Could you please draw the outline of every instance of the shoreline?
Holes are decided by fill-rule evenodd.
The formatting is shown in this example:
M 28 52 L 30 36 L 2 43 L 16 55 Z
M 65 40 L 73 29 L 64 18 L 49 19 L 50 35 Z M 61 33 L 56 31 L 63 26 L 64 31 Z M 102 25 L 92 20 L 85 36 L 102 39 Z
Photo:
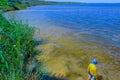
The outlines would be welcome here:
M 54 64 L 53 66 L 52 64 L 56 63 L 57 65 L 55 67 L 55 69 L 58 69 L 58 70 L 54 71 L 53 69 L 53 73 L 54 75 L 54 72 L 57 73 L 56 75 L 62 74 L 64 77 L 64 75 L 67 76 L 65 75 L 69 76 L 74 74 L 72 72 L 72 71 L 79 75 L 81 74 L 77 72 L 76 71 L 77 68 L 74 68 L 74 69 L 68 64 L 67 63 L 73 62 L 74 65 L 78 65 L 76 66 L 72 66 L 75 67 L 81 66 L 83 64 L 81 60 L 86 61 L 84 62 L 88 63 L 87 60 L 82 59 L 84 58 L 89 59 L 88 61 L 90 61 L 90 58 L 89 56 L 92 56 L 88 53 L 93 53 L 91 54 L 95 56 L 93 57 L 97 57 L 101 60 L 101 66 L 98 67 L 101 67 L 102 70 L 100 71 L 104 71 L 100 73 L 108 74 L 109 72 L 108 73 L 107 68 L 103 68 L 103 66 L 107 66 L 106 64 L 112 65 L 108 63 L 111 63 L 111 58 L 110 58 L 106 55 L 105 54 L 106 51 L 103 51 L 102 47 L 98 45 L 97 47 L 96 45 L 91 43 L 91 44 L 83 42 L 80 45 L 80 47 L 83 47 L 85 45 L 90 47 L 86 47 L 89 49 L 85 51 L 83 50 L 85 49 L 80 49 L 80 52 L 79 49 L 79 45 L 78 47 L 75 43 L 74 45 L 74 39 L 73 41 L 65 38 L 64 39 L 62 38 L 57 39 L 56 37 L 47 36 L 50 37 L 47 39 L 52 38 L 53 38 L 52 41 L 54 42 L 49 42 L 45 44 L 41 45 L 39 45 L 40 47 L 38 50 L 40 49 L 40 51 L 37 52 L 41 52 L 41 50 L 42 48 L 42 50 L 45 54 L 44 56 L 44 54 L 39 56 L 38 60 L 41 61 L 41 59 L 46 60 L 48 60 L 49 61 L 50 58 L 50 61 L 51 62 L 47 62 L 46 61 L 46 65 L 51 66 L 53 67 L 51 68 L 54 68 Z M 80 56 L 81 57 L 81 59 L 79 65 L 76 64 L 79 59 Z M 70 75 L 68 69 L 66 69 L 66 65 L 67 65 L 67 68 L 72 69 L 71 70 L 70 74 L 71 72 L 72 74 L 71 73 Z M 80 55 L 84 56 L 82 57 L 77 54 L 77 53 L 83 53 Z M 59 70 L 60 69 L 59 66 L 61 67 L 62 67 L 62 69 L 60 73 Z M 61 60 L 66 60 L 66 62 L 62 62 Z M 70 55 L 71 56 L 66 56 L 65 54 L 66 54 Z M 95 48 L 91 47 L 89 46 L 95 46 Z M 104 61 L 109 61 L 106 63 L 104 63 Z M 98 57 L 97 55 L 97 54 L 94 53 L 98 53 Z M 74 60 L 76 60 L 75 62 L 74 64 Z M 79 57 L 77 57 L 76 56 L 78 55 Z M 57 68 L 56 67 L 58 65 L 59 65 Z M 66 58 L 66 59 L 64 58 L 65 56 Z M 73 51 L 70 50 L 72 49 Z M 70 54 L 68 53 L 71 53 L 71 55 Z M 60 55 L 59 57 L 57 56 Z M 57 57 L 52 57 L 55 56 Z M 55 58 L 58 57 L 57 59 Z M 77 58 L 73 58 L 75 57 L 76 57 Z M 67 46 L 67 50 L 66 48 Z M 62 53 L 66 53 L 64 54 Z M 47 53 L 47 57 L 46 55 Z M 87 56 L 85 56 L 86 54 Z M 41 57 L 42 55 L 42 59 Z M 111 67 L 110 69 L 112 69 Z M 81 69 L 80 71 L 82 71 Z M 83 35 L 84 37 L 84 34 Z M 74 46 L 71 46 L 72 45 Z M 49 52 L 46 52 L 47 51 Z M 81 52 L 82 51 L 84 52 Z M 60 53 L 62 54 L 59 54 Z M 56 55 L 57 54 L 59 55 Z M 64 65 L 61 65 L 62 64 Z M 86 65 L 85 66 L 86 68 Z
M 1 6 L 0 4 L 0 9 L 4 11 L 5 12 L 9 11 L 13 11 L 25 9 L 28 7 L 35 6 L 49 5 L 56 5 L 61 4 L 59 5 L 64 4 L 86 4 L 82 2 L 62 2 L 48 1 L 23 1 L 21 2 L 13 2 L 12 5 L 8 3 L 7 5 L 6 5 Z

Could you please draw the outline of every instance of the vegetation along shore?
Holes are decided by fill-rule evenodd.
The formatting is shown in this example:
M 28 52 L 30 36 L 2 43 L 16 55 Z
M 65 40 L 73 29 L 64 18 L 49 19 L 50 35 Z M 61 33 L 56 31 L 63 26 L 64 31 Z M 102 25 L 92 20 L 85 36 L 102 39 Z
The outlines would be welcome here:
M 8 11 L 17 10 L 24 9 L 31 6 L 42 5 L 49 5 L 62 4 L 80 4 L 83 2 L 58 2 L 50 1 L 36 0 L 7 0 L 9 1 L 5 0 L 1 0 L 0 3 L 0 9 L 5 10 L 3 11 Z
M 45 1 L 41 1 L 35 0 L 37 1 L 27 0 L 0 0 L 0 80 L 38 80 L 43 73 L 46 73 L 46 71 L 45 69 L 41 69 L 40 66 L 42 64 L 35 59 L 36 51 L 34 49 L 37 44 L 37 41 L 34 40 L 33 37 L 35 30 L 34 28 L 30 27 L 26 24 L 22 24 L 21 22 L 17 22 L 12 20 L 11 21 L 7 21 L 3 16 L 3 13 L 7 11 L 9 11 L 25 9 L 28 7 L 38 5 L 46 5 L 63 4 L 78 4 L 80 3 L 72 2 L 57 2 Z M 46 76 L 47 75 L 43 76 L 46 77 Z M 52 79 L 54 78 L 53 76 Z M 38 66 L 39 68 L 37 68 Z
M 26 24 L 23 25 L 21 22 L 17 22 L 12 20 L 11 21 L 7 21 L 3 16 L 3 13 L 7 11 L 23 9 L 26 8 L 31 5 L 37 5 L 36 3 L 32 4 L 32 2 L 27 2 L 23 3 L 22 1 L 18 0 L 0 0 L 0 80 L 37 80 L 40 75 L 41 73 L 42 75 L 42 71 L 36 70 L 38 71 L 34 70 L 36 66 L 36 64 L 39 65 L 35 59 L 35 53 L 34 48 L 36 44 L 35 40 L 33 39 L 34 31 L 36 30 Z

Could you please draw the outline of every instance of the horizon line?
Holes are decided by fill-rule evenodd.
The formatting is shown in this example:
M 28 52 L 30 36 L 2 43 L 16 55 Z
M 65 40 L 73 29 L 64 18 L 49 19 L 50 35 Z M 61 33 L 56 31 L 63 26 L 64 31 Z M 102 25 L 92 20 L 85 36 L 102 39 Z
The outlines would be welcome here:
M 50 2 L 69 2 L 73 3 L 71 2 L 76 3 L 115 3 L 119 4 L 120 2 L 84 2 L 80 1 L 82 2 L 74 1 L 47 1 Z M 48 0 L 44 0 L 46 1 Z

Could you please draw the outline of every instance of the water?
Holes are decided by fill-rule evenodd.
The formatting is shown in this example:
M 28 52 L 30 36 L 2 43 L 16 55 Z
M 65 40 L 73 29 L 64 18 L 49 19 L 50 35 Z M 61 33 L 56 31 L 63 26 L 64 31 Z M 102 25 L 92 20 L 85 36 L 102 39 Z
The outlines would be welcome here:
M 44 38 L 48 41 L 47 42 L 37 47 L 37 49 L 43 52 L 45 54 L 38 56 L 38 60 L 40 60 L 44 62 L 46 66 L 50 68 L 50 74 L 58 76 L 68 77 L 72 80 L 83 80 L 87 79 L 87 74 L 86 72 L 87 66 L 92 58 L 96 58 L 98 59 L 100 64 L 98 64 L 99 72 L 99 74 L 103 76 L 104 80 L 119 80 L 120 78 L 119 76 L 120 72 L 120 4 L 70 4 L 72 5 L 69 4 L 65 5 L 51 5 L 31 7 L 25 10 L 22 10 L 13 12 L 9 12 L 5 14 L 6 18 L 14 16 L 15 20 L 20 20 L 24 23 L 28 22 L 29 25 L 34 26 L 40 29 L 40 33 L 40 37 Z M 39 31 L 35 33 L 37 38 L 39 37 Z M 75 66 L 71 66 L 71 64 L 73 65 Z M 58 70 L 61 69 L 61 71 Z

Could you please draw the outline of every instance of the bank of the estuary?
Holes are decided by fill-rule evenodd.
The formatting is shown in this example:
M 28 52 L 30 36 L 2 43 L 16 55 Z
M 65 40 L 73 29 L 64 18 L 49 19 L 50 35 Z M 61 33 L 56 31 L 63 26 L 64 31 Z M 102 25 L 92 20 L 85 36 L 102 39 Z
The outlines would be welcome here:
M 49 1 L 45 1 L 33 0 L 35 1 L 31 0 L 13 0 L 11 1 L 7 0 L 9 1 L 5 0 L 1 0 L 0 3 L 0 9 L 4 10 L 5 11 L 10 11 L 17 10 L 26 9 L 27 7 L 41 5 L 50 5 L 63 4 L 84 4 L 81 2 L 61 2 Z
M 26 24 L 22 24 L 22 23 L 17 21 L 13 21 L 12 18 L 9 22 L 6 18 L 3 17 L 3 13 L 7 11 L 11 11 L 25 9 L 28 7 L 38 5 L 45 5 L 58 4 L 57 2 L 52 2 L 38 1 L 32 2 L 34 1 L 21 1 L 23 2 L 17 1 L 11 1 L 4 0 L 0 1 L 0 80 L 39 80 L 37 79 L 41 76 L 40 75 L 46 72 L 44 69 L 40 68 L 41 63 L 37 62 L 35 57 L 36 55 L 36 51 L 34 51 L 34 47 L 39 43 L 42 41 L 36 41 L 39 39 L 35 38 L 32 37 L 37 35 L 34 35 L 34 31 L 35 33 L 37 29 L 31 27 Z M 60 4 L 73 4 L 71 3 L 62 3 L 62 1 Z
M 13 12 L 9 12 L 5 14 L 5 17 L 9 18 L 13 16 L 17 20 L 22 20 L 23 24 L 27 22 L 30 26 L 33 26 L 39 28 L 40 30 L 35 31 L 34 39 L 37 41 L 37 45 L 35 49 L 38 53 L 37 58 L 38 61 L 44 63 L 40 68 L 44 68 L 45 69 L 41 69 L 46 72 L 46 70 L 48 74 L 44 74 L 42 78 L 47 78 L 46 80 L 51 80 L 49 79 L 48 78 L 54 78 L 50 76 L 54 76 L 61 78 L 66 78 L 70 80 L 83 80 L 87 79 L 87 72 L 86 72 L 88 64 L 92 61 L 90 60 L 94 58 L 98 59 L 99 64 L 97 65 L 98 69 L 98 75 L 102 75 L 100 80 L 107 80 L 120 79 L 119 75 L 120 73 L 120 68 L 119 63 L 120 65 L 120 58 L 119 60 L 120 54 L 119 55 L 120 49 L 120 40 L 119 36 L 120 30 L 119 23 L 120 12 L 119 5 L 115 4 L 81 4 L 75 4 L 67 5 L 69 4 L 66 5 L 49 5 L 30 7 L 25 10 L 21 10 Z M 49 73 L 50 75 L 49 77 L 48 75 Z
M 0 80 L 37 80 L 42 72 L 42 71 L 37 70 L 36 72 L 37 66 L 38 68 L 40 64 L 36 62 L 35 56 L 36 52 L 34 50 L 35 44 L 36 46 L 36 42 L 33 38 L 34 33 L 35 29 L 31 27 L 30 28 L 27 24 L 23 24 L 20 22 L 14 21 L 12 20 L 8 22 L 5 18 L 4 18 L 2 13 L 0 13 Z
M 119 5 L 115 4 L 81 4 L 67 4 L 65 5 L 49 5 L 30 7 L 25 10 L 21 10 L 8 12 L 3 15 L 5 16 L 7 20 L 13 17 L 16 21 L 20 21 L 24 24 L 27 22 L 29 26 L 34 26 L 35 30 L 33 32 L 32 39 L 34 43 L 35 45 L 31 50 L 33 50 L 29 52 L 34 52 L 35 50 L 35 58 L 33 55 L 30 59 L 28 54 L 28 57 L 23 60 L 27 63 L 26 65 L 22 67 L 25 72 L 26 73 L 22 72 L 25 76 L 27 75 L 27 77 L 26 77 L 22 76 L 23 79 L 29 79 L 27 80 L 33 79 L 35 80 L 39 78 L 39 80 L 86 80 L 88 76 L 87 73 L 87 68 L 92 59 L 95 58 L 97 59 L 99 64 L 97 65 L 99 77 L 101 78 L 97 80 L 119 80 L 120 78 L 119 76 L 120 72 L 120 39 L 119 35 L 120 31 L 120 26 L 119 22 L 120 12 Z M 15 50 L 22 50 L 22 54 L 25 51 L 20 48 L 16 49 L 15 47 Z M 3 62 L 7 65 L 5 59 L 4 60 L 2 56 Z M 24 31 L 19 28 L 20 29 L 16 31 Z M 18 44 L 19 47 L 23 43 L 20 42 L 20 45 Z M 26 51 L 30 49 L 26 49 L 25 47 Z M 19 42 L 19 41 L 16 42 L 19 43 Z M 3 38 L 4 40 L 4 35 Z M 19 40 L 20 38 L 17 39 Z M 15 73 L 18 71 L 14 72 Z

